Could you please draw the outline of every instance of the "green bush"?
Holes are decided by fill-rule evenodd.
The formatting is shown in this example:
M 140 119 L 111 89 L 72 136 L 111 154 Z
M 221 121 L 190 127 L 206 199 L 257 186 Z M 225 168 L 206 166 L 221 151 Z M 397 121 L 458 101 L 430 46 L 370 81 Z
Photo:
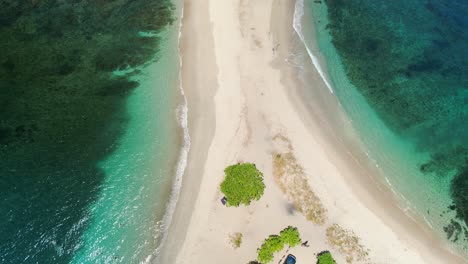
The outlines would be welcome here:
M 261 172 L 257 170 L 254 164 L 250 163 L 240 163 L 227 167 L 224 171 L 226 176 L 224 181 L 221 184 L 221 192 L 225 195 L 227 202 L 227 206 L 233 206 L 238 207 L 240 204 L 249 205 L 252 200 L 259 200 L 264 192 L 265 186 L 263 182 L 263 176 Z
M 289 226 L 282 230 L 279 235 L 270 235 L 264 242 L 258 251 L 258 256 L 257 258 L 260 263 L 267 263 L 272 261 L 274 253 L 282 250 L 286 244 L 290 247 L 297 246 L 301 241 L 298 230 L 294 227 Z
M 301 241 L 299 233 L 297 229 L 297 228 L 289 226 L 280 232 L 280 235 L 284 243 L 290 246 L 291 247 L 293 247 L 299 244 L 300 244 Z
M 336 263 L 331 254 L 329 251 L 324 251 L 320 253 L 319 253 L 317 257 L 318 261 L 317 260 L 317 264 L 336 264 Z
M 273 252 L 272 252 L 267 248 L 261 247 L 258 253 L 258 259 L 260 263 L 267 263 L 272 261 L 273 259 Z

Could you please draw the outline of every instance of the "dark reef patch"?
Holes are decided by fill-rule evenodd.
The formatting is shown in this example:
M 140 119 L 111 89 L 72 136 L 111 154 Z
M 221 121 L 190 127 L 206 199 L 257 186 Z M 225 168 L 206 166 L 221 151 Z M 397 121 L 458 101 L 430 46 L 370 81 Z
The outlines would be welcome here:
M 421 172 L 427 175 L 429 181 L 434 175 L 438 177 L 451 177 L 452 181 L 451 193 L 453 201 L 453 209 L 456 213 L 456 218 L 447 224 L 446 231 L 452 241 L 468 238 L 466 228 L 468 221 L 468 176 L 467 171 L 468 147 L 468 66 L 468 5 L 463 1 L 442 2 L 421 0 L 413 1 L 398 0 L 394 1 L 334 0 L 327 0 L 329 24 L 327 27 L 345 68 L 348 77 L 388 127 L 401 136 L 414 142 L 419 150 L 429 153 L 431 157 L 426 163 L 420 165 Z
M 139 35 L 141 31 L 156 33 L 172 22 L 174 7 L 170 0 L 100 0 L 30 1 L 0 0 L 0 147 L 0 213 L 3 218 L 0 224 L 0 263 L 68 263 L 74 254 L 80 247 L 79 238 L 87 224 L 86 208 L 95 200 L 105 175 L 96 164 L 114 151 L 128 121 L 125 109 L 125 102 L 130 92 L 139 85 L 128 76 L 112 77 L 113 70 L 140 66 L 156 59 L 160 39 L 153 33 L 151 37 Z
M 457 205 L 455 209 L 457 214 L 457 218 L 467 221 L 468 219 L 468 163 L 466 166 L 459 171 L 452 182 L 452 187 L 451 185 L 453 199 L 455 204 Z

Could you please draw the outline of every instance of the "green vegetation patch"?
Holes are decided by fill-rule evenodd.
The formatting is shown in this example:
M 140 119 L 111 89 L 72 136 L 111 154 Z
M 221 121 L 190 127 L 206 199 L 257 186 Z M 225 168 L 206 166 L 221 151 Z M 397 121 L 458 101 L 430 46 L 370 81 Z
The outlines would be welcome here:
M 243 236 L 242 233 L 235 233 L 231 235 L 230 236 L 230 242 L 233 247 L 234 248 L 236 249 L 240 247 L 241 245 Z
M 258 256 L 257 258 L 260 263 L 267 263 L 273 261 L 273 254 L 283 249 L 285 245 L 292 247 L 299 245 L 301 241 L 299 231 L 294 227 L 289 226 L 282 230 L 279 235 L 270 235 L 264 242 L 258 251 Z
M 297 228 L 289 226 L 288 227 L 284 229 L 280 232 L 280 236 L 284 244 L 286 244 L 290 247 L 293 247 L 299 245 L 301 241 L 299 233 L 297 229 Z
M 369 250 L 362 245 L 361 240 L 353 231 L 345 229 L 337 224 L 334 224 L 326 229 L 327 242 L 335 248 L 346 257 L 346 261 L 349 263 L 352 263 L 356 261 L 360 262 L 364 262 L 368 261 Z
M 324 251 L 320 253 L 319 253 L 317 257 L 317 264 L 336 264 L 336 263 L 331 254 L 329 251 Z
M 225 196 L 227 201 L 226 205 L 237 207 L 241 204 L 248 205 L 254 200 L 259 200 L 264 193 L 265 185 L 263 182 L 263 174 L 251 163 L 241 163 L 229 166 L 224 171 L 226 176 L 225 179 L 221 184 L 221 191 Z

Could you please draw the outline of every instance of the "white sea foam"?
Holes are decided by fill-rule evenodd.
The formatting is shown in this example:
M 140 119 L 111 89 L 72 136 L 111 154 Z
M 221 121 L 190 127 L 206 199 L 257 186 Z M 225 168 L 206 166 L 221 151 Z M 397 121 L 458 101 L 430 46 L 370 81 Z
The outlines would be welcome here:
M 425 215 L 423 209 L 418 207 L 417 204 L 410 202 L 402 193 L 398 192 L 392 183 L 391 179 L 387 177 L 383 171 L 384 166 L 380 166 L 376 159 L 372 159 L 372 152 L 364 150 L 365 154 L 377 169 L 383 174 L 385 187 L 392 192 L 397 201 L 397 205 L 408 217 L 414 221 L 420 222 L 422 219 L 428 227 L 436 233 L 440 233 L 435 227 L 438 223 Z M 293 27 L 300 40 L 304 46 L 312 63 L 327 87 L 331 93 L 334 93 L 333 89 L 328 80 L 318 58 L 314 54 L 310 46 L 311 43 L 307 43 L 304 33 L 302 21 L 305 14 L 304 0 L 296 0 L 293 21 Z M 445 248 L 455 255 L 459 255 L 459 253 L 449 247 Z M 352 124 L 353 120 L 347 115 L 346 121 Z M 298 67 L 302 67 L 299 65 L 292 65 Z M 341 107 L 341 104 L 338 100 L 338 103 Z M 288 58 L 287 62 L 291 62 Z M 371 178 L 374 180 L 378 178 Z
M 298 36 L 305 47 L 310 58 L 314 66 L 317 70 L 320 76 L 331 93 L 334 93 L 332 87 L 328 81 L 317 58 L 309 47 L 305 40 L 304 35 L 302 29 L 302 25 L 301 21 L 304 15 L 304 0 L 297 0 L 295 4 L 295 9 L 293 19 L 293 27 Z
M 173 183 L 170 196 L 166 206 L 165 214 L 161 222 L 162 236 L 161 242 L 152 256 L 148 256 L 144 263 L 150 263 L 153 258 L 156 264 L 160 262 L 158 258 L 167 238 L 168 230 L 172 220 L 180 194 L 183 178 L 188 161 L 188 156 L 191 144 L 188 123 L 188 104 L 183 87 L 181 74 L 182 62 L 180 47 L 181 32 L 182 27 L 184 10 L 182 4 L 179 27 L 178 40 L 179 72 L 179 90 L 183 99 L 180 105 L 178 106 L 176 111 L 178 123 L 182 130 L 183 136 L 183 142 L 176 167 L 176 172 L 174 176 Z
M 313 53 L 311 49 L 305 39 L 302 24 L 302 19 L 305 13 L 304 8 L 304 0 L 296 0 L 293 21 L 293 27 L 296 33 L 300 39 L 302 43 L 306 49 L 309 56 L 314 66 L 317 70 L 320 76 L 331 93 L 334 93 L 332 86 L 330 85 L 317 57 Z M 402 210 L 406 212 L 403 205 L 407 205 L 406 208 L 411 208 L 414 212 L 414 205 L 409 202 L 404 196 L 395 190 L 389 178 L 385 176 L 384 177 L 387 187 L 392 192 L 397 196 L 401 198 L 399 199 L 404 202 L 402 206 L 400 203 L 399 206 Z M 363 152 L 369 159 L 376 168 L 381 169 L 381 168 L 376 160 L 372 158 L 371 154 L 368 150 L 364 149 Z M 351 124 L 353 121 L 348 115 L 346 119 Z M 338 100 L 338 103 L 341 107 L 341 104 Z

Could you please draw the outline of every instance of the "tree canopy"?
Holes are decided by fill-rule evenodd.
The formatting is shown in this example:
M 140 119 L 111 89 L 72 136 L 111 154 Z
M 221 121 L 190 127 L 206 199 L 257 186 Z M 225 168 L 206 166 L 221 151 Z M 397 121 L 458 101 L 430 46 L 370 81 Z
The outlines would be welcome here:
M 285 244 L 290 245 L 288 246 L 293 247 L 297 245 L 301 242 L 300 236 L 298 231 L 297 228 L 289 226 L 280 232 L 280 236 L 284 243 Z
M 257 258 L 260 263 L 267 263 L 272 261 L 274 256 L 273 255 L 274 253 L 282 250 L 286 244 L 290 247 L 297 246 L 301 241 L 300 236 L 298 230 L 294 227 L 289 226 L 282 230 L 279 235 L 270 235 L 264 242 L 258 251 L 258 255 Z
M 320 253 L 319 253 L 317 257 L 318 261 L 317 263 L 320 264 L 336 264 L 336 263 L 331 254 L 329 251 L 324 251 Z
M 237 207 L 241 204 L 248 205 L 254 200 L 259 200 L 264 192 L 265 186 L 263 182 L 263 174 L 251 163 L 239 163 L 228 167 L 224 170 L 225 174 L 225 178 L 221 185 L 221 192 L 226 196 L 227 206 L 232 206 Z

